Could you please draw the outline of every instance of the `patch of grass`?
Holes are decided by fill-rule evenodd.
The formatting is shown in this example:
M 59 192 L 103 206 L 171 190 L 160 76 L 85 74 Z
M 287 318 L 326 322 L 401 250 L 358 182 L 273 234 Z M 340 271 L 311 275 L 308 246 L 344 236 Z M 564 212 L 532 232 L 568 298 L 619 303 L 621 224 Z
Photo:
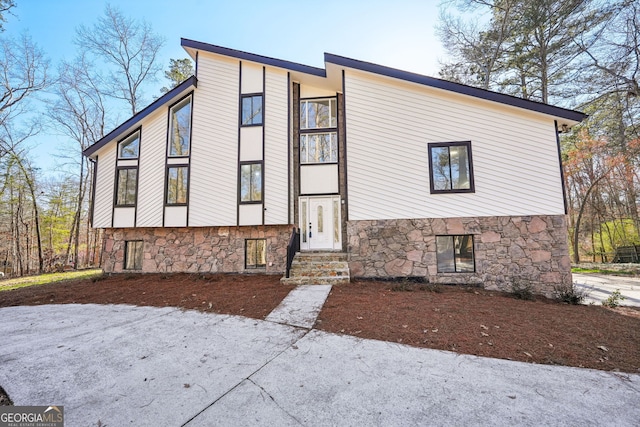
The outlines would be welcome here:
M 83 270 L 67 272 L 45 274 L 34 276 L 30 276 L 11 279 L 0 281 L 0 291 L 3 291 L 15 289 L 32 286 L 36 286 L 59 282 L 82 279 L 95 279 L 103 274 L 101 269 L 92 269 L 88 270 Z
M 607 269 L 587 268 L 575 267 L 571 269 L 572 273 L 595 274 L 621 275 L 635 275 L 634 271 L 616 270 Z

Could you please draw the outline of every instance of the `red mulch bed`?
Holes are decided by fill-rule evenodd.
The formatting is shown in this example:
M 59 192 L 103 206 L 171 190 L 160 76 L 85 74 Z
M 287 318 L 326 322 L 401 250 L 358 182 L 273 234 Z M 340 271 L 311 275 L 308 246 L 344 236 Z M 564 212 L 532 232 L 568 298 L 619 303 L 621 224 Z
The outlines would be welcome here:
M 562 365 L 640 373 L 640 309 L 619 307 L 614 309 L 596 306 L 562 304 L 545 298 L 537 298 L 533 301 L 518 300 L 508 294 L 458 286 L 408 285 L 363 280 L 354 282 L 347 286 L 334 287 L 317 321 L 316 328 L 330 332 L 401 343 L 413 346 L 454 351 L 460 353 L 545 364 Z
M 440 286 L 357 280 L 348 285 L 334 287 L 319 317 L 316 328 L 327 331 L 461 353 L 546 364 L 553 364 L 640 373 L 640 310 L 629 308 L 608 309 L 600 306 L 578 306 L 562 304 L 542 298 L 532 301 L 517 300 L 506 294 L 458 286 Z M 292 288 L 279 283 L 280 276 L 248 275 L 147 274 L 143 275 L 119 274 L 100 278 L 36 286 L 0 292 L 0 306 L 77 303 L 126 304 L 156 306 L 172 306 L 209 312 L 240 315 L 262 319 L 276 307 Z
M 125 304 L 160 307 L 171 306 L 188 309 L 226 314 L 234 314 L 259 319 L 266 317 L 284 298 L 293 287 L 280 285 L 281 276 L 267 275 L 256 275 L 216 274 L 212 275 L 192 274 L 118 274 L 109 276 L 105 275 L 93 280 L 81 280 L 35 286 L 0 292 L 0 307 L 27 305 L 79 303 L 114 304 Z

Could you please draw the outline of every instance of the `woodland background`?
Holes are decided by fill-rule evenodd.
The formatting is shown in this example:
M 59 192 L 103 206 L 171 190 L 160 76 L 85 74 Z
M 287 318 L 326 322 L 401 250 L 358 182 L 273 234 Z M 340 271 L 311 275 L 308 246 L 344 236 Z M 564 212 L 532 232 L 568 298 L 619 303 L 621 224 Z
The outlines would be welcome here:
M 560 136 L 573 261 L 610 261 L 617 246 L 640 244 L 640 216 L 637 208 L 640 189 L 640 4 L 635 0 L 451 0 L 441 2 L 437 33 L 449 56 L 441 65 L 439 78 L 582 111 L 590 115 L 583 123 Z M 52 65 L 45 54 L 27 35 L 17 38 L 0 35 L 0 271 L 11 277 L 99 264 L 102 240 L 100 230 L 91 229 L 88 215 L 92 180 L 92 166 L 80 153 L 118 125 L 116 118 L 135 114 L 151 102 L 142 96 L 143 87 L 163 76 L 168 81 L 163 93 L 194 73 L 190 59 L 172 59 L 165 70 L 156 58 L 165 41 L 147 22 L 122 15 L 120 10 L 107 5 L 97 22 L 76 28 L 75 43 L 78 52 L 74 60 Z M 57 132 L 69 140 L 57 160 L 66 166 L 62 175 L 52 176 L 41 172 L 30 157 L 29 140 L 41 132 Z M 0 25 L 13 17 L 16 0 L 0 0 Z M 34 116 L 31 112 L 32 102 L 46 102 L 46 115 Z

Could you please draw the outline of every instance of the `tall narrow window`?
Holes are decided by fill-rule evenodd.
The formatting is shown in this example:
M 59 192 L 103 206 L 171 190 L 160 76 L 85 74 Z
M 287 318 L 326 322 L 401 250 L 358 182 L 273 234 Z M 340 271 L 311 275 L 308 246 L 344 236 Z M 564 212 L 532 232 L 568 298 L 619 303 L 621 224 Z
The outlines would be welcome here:
M 339 205 L 339 200 L 334 198 L 333 203 L 333 218 L 334 222 L 333 226 L 334 230 L 334 243 L 339 243 L 340 241 L 340 235 L 341 231 L 340 228 Z
M 323 206 L 318 206 L 317 209 L 317 229 L 318 233 L 323 233 L 323 226 L 324 222 L 323 213 Z
M 266 239 L 246 239 L 245 242 L 245 268 L 258 268 L 266 266 Z
M 263 122 L 263 95 L 249 95 L 247 96 L 242 96 L 241 101 L 241 126 L 261 125 Z
M 143 241 L 125 241 L 125 252 L 124 269 L 129 270 L 142 270 L 143 252 Z
M 430 183 L 431 193 L 445 193 L 474 192 L 473 170 L 471 152 L 471 144 L 468 142 L 436 143 L 428 143 L 429 153 Z
M 118 159 L 137 159 L 139 155 L 140 132 L 138 131 L 133 134 L 118 143 Z
M 473 240 L 473 235 L 446 235 L 446 236 L 436 236 L 437 264 L 437 268 L 438 272 L 475 272 Z
M 171 108 L 170 113 L 169 149 L 169 157 L 185 157 L 189 155 L 190 145 L 191 111 L 191 96 L 188 97 Z
M 301 212 L 300 216 L 301 216 L 302 231 L 301 236 L 302 234 L 302 242 L 305 243 L 307 242 L 307 231 L 308 233 L 307 224 L 308 219 L 307 214 L 307 203 L 304 199 L 301 203 Z
M 167 169 L 167 178 L 166 201 L 167 205 L 182 205 L 187 203 L 188 173 L 188 166 L 172 166 Z
M 117 170 L 117 181 L 116 204 L 118 206 L 135 206 L 136 202 L 137 184 L 137 168 L 121 168 Z
M 248 164 L 241 164 L 240 169 L 240 202 L 262 202 L 262 163 L 250 163 Z

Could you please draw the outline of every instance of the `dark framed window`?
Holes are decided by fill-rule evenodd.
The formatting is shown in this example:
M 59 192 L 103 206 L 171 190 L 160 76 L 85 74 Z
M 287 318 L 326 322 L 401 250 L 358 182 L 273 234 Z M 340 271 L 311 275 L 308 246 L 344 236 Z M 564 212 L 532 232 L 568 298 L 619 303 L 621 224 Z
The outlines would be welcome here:
M 262 163 L 240 163 L 240 203 L 258 202 L 262 202 Z
M 257 268 L 266 267 L 266 239 L 245 239 L 245 268 Z
M 118 159 L 137 159 L 139 156 L 140 132 L 136 131 L 135 133 L 127 137 L 118 143 Z
M 124 269 L 129 270 L 142 270 L 143 254 L 143 241 L 138 240 L 136 241 L 125 241 L 125 252 Z
M 188 182 L 188 177 L 189 167 L 184 165 L 179 166 L 170 166 L 167 168 L 166 191 L 166 205 L 183 205 L 187 204 Z
M 309 163 L 334 163 L 338 161 L 338 157 L 337 132 L 333 132 L 329 133 L 316 133 L 300 134 L 300 161 L 302 164 Z
M 137 167 L 131 167 L 129 168 L 117 168 L 117 181 L 116 204 L 118 206 L 135 206 L 136 202 L 137 188 Z
M 430 178 L 430 189 L 431 193 L 455 193 L 474 192 L 473 168 L 471 150 L 471 144 L 468 140 L 464 142 L 432 143 L 428 143 Z
M 337 103 L 336 98 L 324 98 L 322 99 L 317 99 L 301 100 L 300 105 L 300 129 L 312 129 L 337 128 Z
M 241 126 L 263 125 L 263 96 L 260 94 L 256 95 L 246 95 L 241 97 Z
M 189 96 L 178 103 L 170 109 L 169 144 L 169 157 L 185 157 L 189 155 L 190 147 L 191 119 L 191 96 Z
M 475 270 L 473 235 L 445 235 L 443 236 L 436 236 L 437 268 L 437 272 L 474 272 Z

